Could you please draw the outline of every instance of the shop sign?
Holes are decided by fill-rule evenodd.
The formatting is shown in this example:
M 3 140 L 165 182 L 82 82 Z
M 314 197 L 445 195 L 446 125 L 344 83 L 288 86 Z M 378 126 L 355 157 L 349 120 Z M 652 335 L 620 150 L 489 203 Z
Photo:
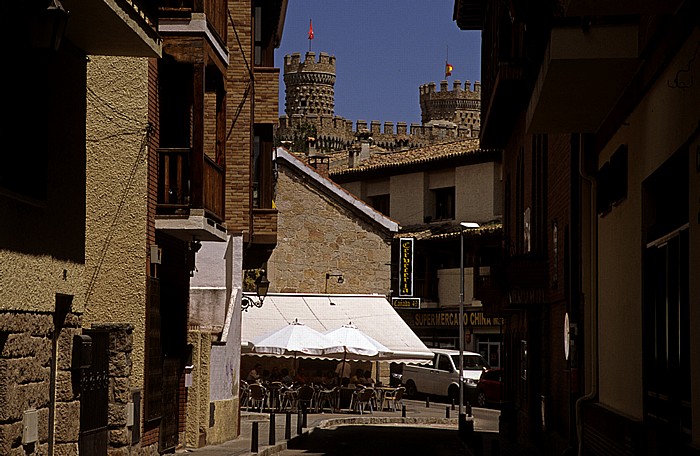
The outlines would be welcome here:
M 408 317 L 407 320 L 412 327 L 448 327 L 453 326 L 457 327 L 459 324 L 459 311 L 436 311 L 434 312 L 422 312 L 414 314 Z M 467 326 L 489 326 L 500 325 L 504 322 L 502 318 L 485 317 L 482 311 L 464 311 L 464 317 L 463 324 Z
M 409 309 L 420 309 L 420 298 L 392 298 L 392 305 L 394 308 Z
M 399 297 L 409 297 L 413 296 L 413 262 L 414 240 L 413 238 L 400 238 L 399 271 Z

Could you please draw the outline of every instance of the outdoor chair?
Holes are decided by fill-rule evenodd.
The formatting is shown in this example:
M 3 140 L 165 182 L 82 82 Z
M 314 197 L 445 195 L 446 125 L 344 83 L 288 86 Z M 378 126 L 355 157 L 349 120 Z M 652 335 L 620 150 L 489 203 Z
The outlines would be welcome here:
M 282 406 L 283 392 L 286 388 L 283 383 L 277 381 L 269 383 L 268 387 L 268 402 L 270 409 L 278 411 Z
M 313 386 L 304 384 L 300 387 L 297 392 L 296 403 L 296 410 L 303 409 L 310 410 L 313 406 L 313 401 L 315 394 L 315 390 Z
M 240 383 L 240 403 L 242 408 L 246 408 L 247 407 L 249 402 L 250 396 L 249 384 L 245 381 L 241 380 Z
M 376 397 L 376 391 L 372 388 L 365 388 L 357 393 L 356 401 L 355 405 L 361 415 L 365 409 L 369 406 L 370 413 L 373 413 L 373 406 L 372 404 Z
M 317 413 L 325 410 L 324 406 L 327 404 L 331 412 L 334 410 L 337 403 L 337 397 L 339 390 L 338 386 L 328 389 L 325 388 L 320 390 L 317 397 L 316 408 Z
M 392 391 L 387 391 L 384 395 L 381 406 L 381 409 L 384 410 L 386 405 L 391 407 L 392 411 L 396 411 L 397 405 L 403 405 L 402 398 L 405 391 L 405 387 L 399 387 Z
M 263 409 L 265 404 L 267 394 L 266 388 L 262 385 L 257 383 L 249 384 L 249 393 L 248 410 L 255 409 L 257 403 L 260 413 Z

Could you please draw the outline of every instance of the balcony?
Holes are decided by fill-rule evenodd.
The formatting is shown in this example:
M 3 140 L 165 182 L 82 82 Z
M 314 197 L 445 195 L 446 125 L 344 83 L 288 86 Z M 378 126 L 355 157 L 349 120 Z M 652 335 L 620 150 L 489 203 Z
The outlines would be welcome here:
M 61 0 L 63 7 L 70 12 L 65 37 L 79 48 L 92 55 L 136 56 L 145 57 L 160 57 L 162 50 L 162 41 L 156 29 L 158 19 L 155 9 L 156 2 L 152 0 Z
M 226 43 L 227 37 L 227 0 L 163 0 L 159 7 L 159 23 L 158 30 L 165 35 L 171 34 L 180 35 L 200 35 L 205 37 L 219 55 L 227 57 Z
M 192 159 L 193 151 L 188 148 L 159 148 L 158 152 L 159 160 L 159 169 L 156 229 L 162 230 L 179 239 L 188 240 L 196 239 L 213 241 L 226 239 L 226 229 L 220 225 L 224 218 L 224 170 L 206 155 L 198 163 Z
M 639 56 L 639 27 L 635 24 L 603 24 L 584 29 L 580 27 L 556 26 L 551 31 L 550 37 L 527 110 L 527 130 L 529 134 L 546 133 L 596 132 L 612 109 L 640 67 L 642 62 Z

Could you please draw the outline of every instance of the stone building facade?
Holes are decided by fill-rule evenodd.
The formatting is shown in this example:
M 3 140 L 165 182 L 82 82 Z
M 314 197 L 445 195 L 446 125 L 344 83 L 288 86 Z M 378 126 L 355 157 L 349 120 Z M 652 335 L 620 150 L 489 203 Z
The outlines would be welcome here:
M 470 81 L 466 81 L 463 86 L 460 80 L 453 81 L 451 91 L 446 80 L 441 81 L 440 90 L 436 92 L 436 84 L 432 82 L 421 86 L 419 92 L 423 124 L 373 120 L 368 123 L 365 119 L 354 121 L 335 115 L 334 87 L 336 76 L 336 57 L 321 52 L 316 60 L 315 52 L 307 52 L 303 61 L 299 53 L 287 54 L 284 61 L 285 103 L 285 114 L 279 118 L 276 136 L 277 142 L 290 141 L 295 152 L 305 146 L 305 139 L 310 136 L 315 137 L 317 150 L 325 152 L 350 149 L 356 141 L 357 134 L 367 131 L 371 133 L 372 144 L 387 150 L 396 150 L 419 147 L 450 141 L 478 137 L 480 129 L 480 103 L 481 87 L 478 81 L 472 86 Z
M 358 294 L 373 293 L 385 295 L 389 292 L 390 280 L 391 245 L 393 235 L 398 229 L 397 223 L 373 209 L 283 149 L 277 148 L 278 177 L 275 201 L 279 211 L 278 228 L 280 234 L 277 245 L 268 263 L 268 275 L 272 292 L 318 293 L 342 294 L 353 293 Z M 326 274 L 342 274 L 344 280 L 342 284 L 335 279 L 327 280 Z

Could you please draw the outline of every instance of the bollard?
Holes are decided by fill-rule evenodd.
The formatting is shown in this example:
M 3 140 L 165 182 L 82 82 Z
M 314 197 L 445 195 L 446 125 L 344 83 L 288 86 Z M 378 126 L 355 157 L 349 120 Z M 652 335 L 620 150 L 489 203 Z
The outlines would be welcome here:
M 402 405 L 402 418 L 406 418 L 406 406 L 404 405 Z
M 301 409 L 298 409 L 297 414 L 297 435 L 301 435 L 302 433 L 302 414 Z
M 303 406 L 302 404 L 302 417 L 303 415 L 302 426 L 303 428 L 307 428 L 307 407 L 305 403 Z
M 426 398 L 426 408 L 429 408 L 430 406 L 430 399 L 428 395 Z
M 455 403 L 454 399 L 452 399 L 451 408 L 454 412 L 455 408 Z
M 275 417 L 275 413 L 271 411 L 270 415 L 269 436 L 269 445 L 275 445 L 276 439 L 275 432 L 276 434 Z
M 467 415 L 467 416 L 471 417 L 472 415 L 472 408 L 469 402 L 467 402 L 465 406 L 465 411 Z
M 291 438 L 291 412 L 286 412 L 285 423 L 285 440 L 290 440 Z
M 445 409 L 446 413 L 446 418 L 450 419 L 450 408 L 448 405 Z
M 253 421 L 252 425 L 251 440 L 251 452 L 253 453 L 257 453 L 258 451 L 258 423 L 257 421 Z

